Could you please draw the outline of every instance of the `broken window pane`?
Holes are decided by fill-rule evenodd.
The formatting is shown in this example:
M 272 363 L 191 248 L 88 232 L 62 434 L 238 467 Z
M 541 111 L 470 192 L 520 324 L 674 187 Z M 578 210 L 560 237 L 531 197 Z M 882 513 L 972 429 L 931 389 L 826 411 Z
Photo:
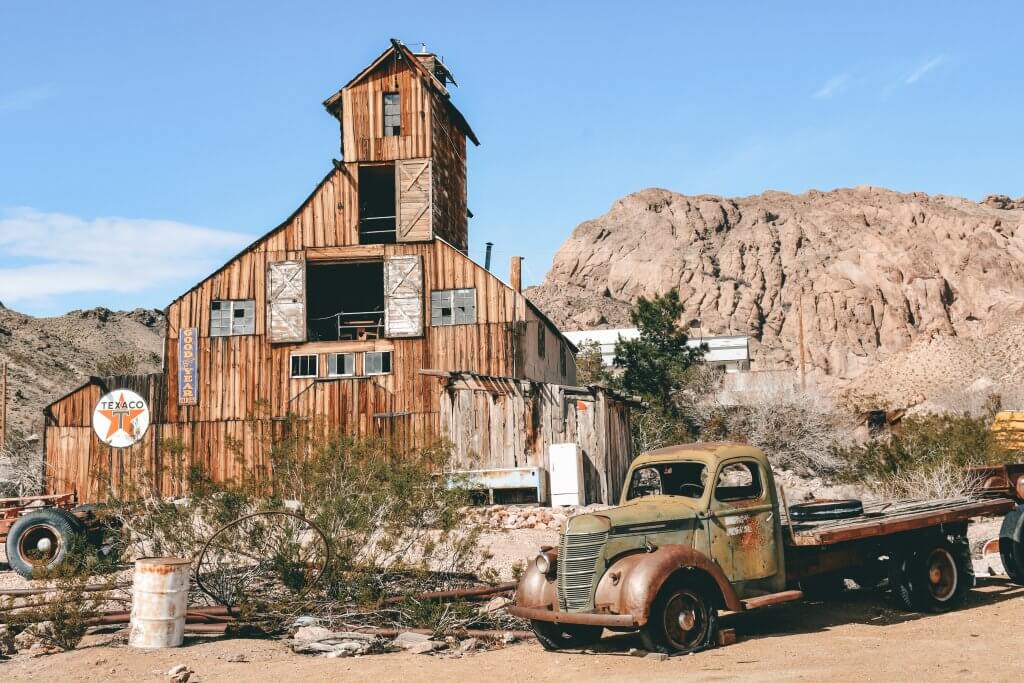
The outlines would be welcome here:
M 210 336 L 226 336 L 255 334 L 255 300 L 216 300 L 211 302 L 210 321 Z
M 400 102 L 400 95 L 396 92 L 385 92 L 383 95 L 383 134 L 385 137 L 390 136 L 399 136 L 401 127 Z
M 431 325 L 438 326 L 464 324 L 472 324 L 476 322 L 475 301 L 475 289 L 441 290 L 436 290 L 431 293 Z

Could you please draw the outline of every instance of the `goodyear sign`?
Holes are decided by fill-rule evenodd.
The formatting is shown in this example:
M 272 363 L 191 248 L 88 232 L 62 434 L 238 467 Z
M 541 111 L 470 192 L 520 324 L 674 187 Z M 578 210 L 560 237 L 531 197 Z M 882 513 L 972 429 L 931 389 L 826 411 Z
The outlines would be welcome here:
M 179 330 L 178 363 L 178 405 L 198 405 L 198 369 L 197 360 L 198 328 L 192 327 Z

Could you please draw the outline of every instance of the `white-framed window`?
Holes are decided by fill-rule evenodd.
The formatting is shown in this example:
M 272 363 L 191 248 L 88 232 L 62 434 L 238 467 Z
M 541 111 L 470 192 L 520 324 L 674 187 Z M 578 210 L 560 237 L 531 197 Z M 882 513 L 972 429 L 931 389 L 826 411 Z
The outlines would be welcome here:
M 298 354 L 291 356 L 290 376 L 293 378 L 314 378 L 318 376 L 318 356 L 315 354 Z
M 474 287 L 466 289 L 436 290 L 431 292 L 431 326 L 438 326 L 466 324 L 472 324 L 476 322 L 476 315 L 475 306 L 476 300 Z
M 392 367 L 392 352 L 388 351 L 382 351 L 380 352 L 366 352 L 363 359 L 364 367 L 363 371 L 365 375 L 371 375 L 390 374 Z
M 333 377 L 346 377 L 355 375 L 355 353 L 329 353 L 327 357 L 328 359 L 328 376 Z
M 383 95 L 383 133 L 385 137 L 401 135 L 401 117 L 400 94 L 397 92 L 385 92 Z
M 210 319 L 210 337 L 242 335 L 255 334 L 255 300 L 249 299 L 247 300 L 215 300 L 211 302 Z

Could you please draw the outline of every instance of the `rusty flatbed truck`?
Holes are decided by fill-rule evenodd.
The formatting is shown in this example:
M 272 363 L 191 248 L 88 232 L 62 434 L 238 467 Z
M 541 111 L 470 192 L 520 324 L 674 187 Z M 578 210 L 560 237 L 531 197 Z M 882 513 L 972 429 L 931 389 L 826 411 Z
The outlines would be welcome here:
M 1016 506 L 1011 498 L 908 501 L 863 507 L 856 502 L 793 506 L 792 511 L 780 502 L 766 455 L 757 448 L 734 443 L 703 443 L 669 447 L 641 455 L 631 464 L 619 507 L 571 517 L 562 529 L 558 548 L 545 547 L 529 565 L 519 583 L 512 614 L 529 620 L 541 643 L 548 649 L 582 646 L 600 638 L 604 629 L 640 632 L 646 649 L 674 653 L 695 652 L 716 643 L 719 610 L 738 612 L 795 600 L 841 587 L 848 577 L 864 587 L 888 584 L 908 608 L 919 611 L 944 611 L 958 606 L 974 580 L 966 532 L 971 517 L 1008 513 Z M 1019 547 L 1024 513 L 1014 510 L 1006 518 L 1016 530 L 1013 542 Z

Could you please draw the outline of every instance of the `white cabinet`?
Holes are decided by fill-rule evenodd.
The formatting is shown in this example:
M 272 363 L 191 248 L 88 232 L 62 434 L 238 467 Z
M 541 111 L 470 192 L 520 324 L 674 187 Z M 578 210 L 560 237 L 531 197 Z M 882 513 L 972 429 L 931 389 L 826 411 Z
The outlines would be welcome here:
M 549 451 L 549 486 L 552 506 L 565 506 L 580 505 L 584 503 L 584 479 L 582 458 L 576 443 L 551 444 Z

